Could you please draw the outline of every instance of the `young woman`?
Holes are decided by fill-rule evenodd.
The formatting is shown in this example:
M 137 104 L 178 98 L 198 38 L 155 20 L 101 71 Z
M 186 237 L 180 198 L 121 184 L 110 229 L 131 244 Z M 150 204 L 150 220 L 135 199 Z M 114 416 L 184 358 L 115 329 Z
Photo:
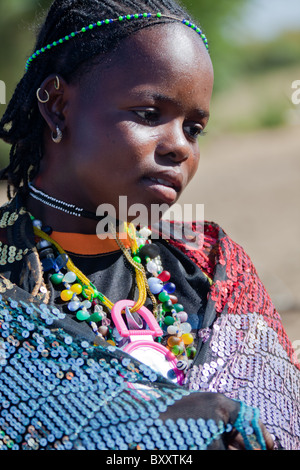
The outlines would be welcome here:
M 11 201 L 2 208 L 0 225 L 1 249 L 1 313 L 3 346 L 1 379 L 2 423 L 5 429 L 4 448 L 113 449 L 263 449 L 299 447 L 299 367 L 294 361 L 292 348 L 279 318 L 247 255 L 217 225 L 200 222 L 193 223 L 185 240 L 172 236 L 168 239 L 159 232 L 132 225 L 135 207 L 144 207 L 148 226 L 153 205 L 174 204 L 197 170 L 200 155 L 198 138 L 207 126 L 213 82 L 213 70 L 205 36 L 183 9 L 171 0 L 136 2 L 132 0 L 106 1 L 55 0 L 38 37 L 34 52 L 27 62 L 25 75 L 20 82 L 1 122 L 0 136 L 12 145 L 9 165 L 2 172 L 2 179 L 8 180 Z M 104 205 L 113 223 L 114 238 L 103 236 L 103 215 L 98 207 Z M 122 197 L 126 199 L 128 211 L 120 217 Z

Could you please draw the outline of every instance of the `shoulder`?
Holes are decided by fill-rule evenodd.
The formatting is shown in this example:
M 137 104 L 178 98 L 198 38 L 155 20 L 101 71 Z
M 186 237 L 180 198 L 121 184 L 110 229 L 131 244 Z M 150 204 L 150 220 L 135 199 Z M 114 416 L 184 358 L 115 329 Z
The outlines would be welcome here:
M 34 236 L 30 216 L 25 208 L 22 200 L 16 196 L 10 201 L 3 205 L 0 209 L 0 262 L 1 268 L 9 262 L 10 266 L 13 261 L 18 261 L 22 259 L 34 245 Z
M 251 259 L 242 246 L 232 240 L 218 224 L 206 222 L 194 222 L 188 225 L 191 233 L 200 234 L 198 238 L 201 242 L 198 247 L 191 247 L 186 240 L 170 239 L 170 243 L 175 245 L 199 266 L 213 280 L 209 295 L 209 299 L 212 303 L 217 315 L 235 316 L 245 316 L 249 318 L 253 315 L 260 315 L 266 325 L 275 331 L 279 341 L 284 347 L 293 363 L 297 363 L 292 345 L 283 326 L 281 319 L 264 285 L 259 276 Z M 300 365 L 296 365 L 300 370 Z
M 228 299 L 228 295 L 238 291 L 247 293 L 247 297 L 250 298 L 253 292 L 259 290 L 261 295 L 259 297 L 264 300 L 268 299 L 268 303 L 272 309 L 269 297 L 258 275 L 255 267 L 250 257 L 241 245 L 237 243 L 216 223 L 207 221 L 201 222 L 195 221 L 187 225 L 185 232 L 188 235 L 180 239 L 174 237 L 170 238 L 169 243 L 175 246 L 183 252 L 209 276 L 213 282 L 213 289 L 219 293 L 225 303 Z M 221 307 L 216 310 L 222 310 L 223 302 Z M 249 288 L 252 292 L 248 295 Z
M 244 249 L 230 238 L 220 225 L 214 222 L 206 221 L 181 222 L 171 221 L 171 232 L 169 242 L 171 245 L 175 246 L 187 255 L 192 260 L 210 275 L 212 275 L 218 263 L 222 265 L 226 265 L 226 260 L 231 259 L 233 255 L 237 255 L 247 257 Z

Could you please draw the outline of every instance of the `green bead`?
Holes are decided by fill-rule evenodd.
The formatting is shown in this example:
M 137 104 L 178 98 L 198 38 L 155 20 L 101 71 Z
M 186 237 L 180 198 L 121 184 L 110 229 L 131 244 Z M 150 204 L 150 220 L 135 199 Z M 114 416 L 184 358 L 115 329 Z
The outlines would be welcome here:
M 119 21 L 121 21 L 123 20 L 123 16 L 119 16 L 118 20 L 119 18 Z
M 98 322 L 102 320 L 103 316 L 101 312 L 94 312 L 89 319 L 89 320 L 97 323 Z
M 89 26 L 89 29 L 93 29 L 94 27 L 93 23 L 92 25 L 91 23 Z
M 195 355 L 197 351 L 195 347 L 187 347 L 186 350 L 187 356 L 190 358 L 194 358 Z
M 147 13 L 143 13 L 143 17 L 147 18 L 146 17 L 149 15 Z
M 163 302 L 163 306 L 162 304 L 164 311 L 171 311 L 173 309 L 173 305 L 171 300 L 170 300 Z
M 136 14 L 135 13 L 134 18 L 138 19 L 140 17 L 138 16 L 140 15 Z
M 80 30 L 83 32 L 86 32 L 86 27 L 84 27 Z
M 158 295 L 158 299 L 162 302 L 165 302 L 169 300 L 170 300 L 169 294 L 163 291 Z
M 64 277 L 65 276 L 61 273 L 56 273 L 52 275 L 50 279 L 53 284 L 56 285 L 58 285 L 63 282 L 62 281 Z
M 76 314 L 76 318 L 80 321 L 84 321 L 90 318 L 90 316 L 89 312 L 88 312 L 84 310 L 78 310 Z
M 174 345 L 172 348 L 172 350 L 173 354 L 177 356 L 178 355 L 182 354 L 184 352 L 184 348 L 182 346 L 178 345 Z
M 131 15 L 127 15 L 126 17 L 129 21 L 131 19 Z
M 97 23 L 97 26 L 101 26 L 102 24 L 101 20 L 100 22 L 99 20 Z
M 165 317 L 164 322 L 165 325 L 169 326 L 174 324 L 175 320 L 172 316 L 169 315 Z
M 108 20 L 107 18 L 105 21 L 106 24 L 109 24 L 110 22 L 109 18 Z
M 75 37 L 76 33 L 75 35 L 75 32 L 72 32 L 71 35 L 73 37 Z
M 141 258 L 137 256 L 134 256 L 133 259 L 136 263 L 141 263 Z
M 174 308 L 177 313 L 185 310 L 184 309 L 184 308 L 182 304 L 176 303 L 178 304 L 174 304 Z
M 157 17 L 160 18 L 161 18 L 162 14 L 161 13 L 157 13 Z

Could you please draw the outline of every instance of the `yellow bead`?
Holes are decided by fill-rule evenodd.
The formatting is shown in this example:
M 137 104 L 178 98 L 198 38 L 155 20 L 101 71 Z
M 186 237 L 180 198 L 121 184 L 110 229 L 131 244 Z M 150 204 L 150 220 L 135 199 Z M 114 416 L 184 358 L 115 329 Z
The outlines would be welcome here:
M 187 345 L 192 344 L 194 340 L 192 335 L 190 333 L 186 333 L 182 335 L 182 339 L 185 345 Z
M 117 344 L 112 340 L 107 340 L 107 344 L 108 343 L 112 345 L 114 346 Z
M 80 284 L 76 283 L 77 284 L 73 284 L 71 287 L 71 291 L 74 293 L 78 294 L 78 295 L 82 293 L 82 286 Z
M 72 298 L 74 294 L 74 292 L 70 290 L 67 290 L 67 289 L 62 291 L 60 296 L 63 301 L 70 301 Z

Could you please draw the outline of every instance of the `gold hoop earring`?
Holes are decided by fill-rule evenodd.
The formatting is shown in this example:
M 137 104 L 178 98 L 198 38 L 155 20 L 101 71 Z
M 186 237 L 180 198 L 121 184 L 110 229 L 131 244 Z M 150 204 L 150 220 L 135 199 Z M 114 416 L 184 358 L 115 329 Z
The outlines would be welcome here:
M 60 86 L 60 81 L 58 76 L 55 77 L 54 86 L 56 90 L 59 90 Z
M 44 89 L 45 94 L 46 92 L 47 98 L 44 100 L 42 100 L 39 95 L 39 94 L 41 90 L 41 88 L 39 88 L 36 93 L 37 98 L 40 103 L 44 103 L 43 104 L 48 102 L 50 98 L 49 94 L 46 89 L 45 91 Z
M 62 133 L 62 132 L 58 126 L 56 126 L 56 137 L 53 132 L 52 130 L 51 137 L 54 143 L 59 144 L 61 142 L 63 134 Z

